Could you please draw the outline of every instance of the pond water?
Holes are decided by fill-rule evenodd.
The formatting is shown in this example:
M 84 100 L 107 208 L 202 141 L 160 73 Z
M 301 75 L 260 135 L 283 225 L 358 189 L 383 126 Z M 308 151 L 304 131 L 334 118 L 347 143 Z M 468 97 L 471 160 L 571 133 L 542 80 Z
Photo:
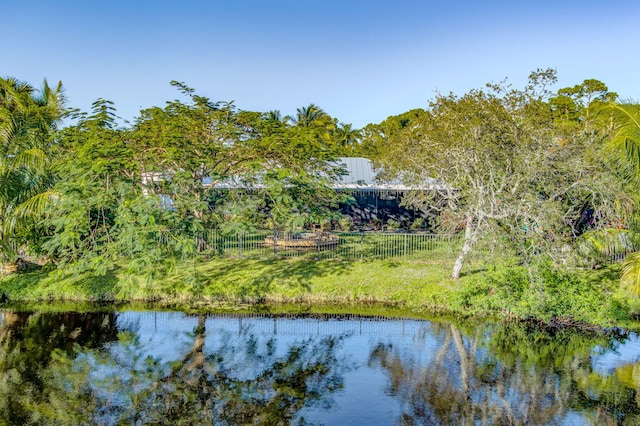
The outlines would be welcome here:
M 379 425 L 466 424 L 640 424 L 640 339 L 633 333 L 606 336 L 562 331 L 549 332 L 521 323 L 472 323 L 343 315 L 287 315 L 187 314 L 179 312 L 117 311 L 44 313 L 27 311 L 0 310 L 0 419 L 7 424 L 326 424 Z

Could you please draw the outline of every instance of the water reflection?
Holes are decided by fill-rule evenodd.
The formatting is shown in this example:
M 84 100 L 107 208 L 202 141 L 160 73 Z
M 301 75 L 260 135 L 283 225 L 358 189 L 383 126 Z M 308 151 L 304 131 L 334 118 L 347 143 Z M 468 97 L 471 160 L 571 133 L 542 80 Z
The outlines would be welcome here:
M 640 342 L 635 334 L 622 338 L 540 330 L 525 324 L 458 324 L 411 320 L 390 320 L 349 317 L 206 316 L 167 312 L 126 312 L 50 314 L 0 311 L 0 416 L 9 424 L 398 424 L 640 424 L 640 362 L 630 354 Z
M 0 418 L 9 424 L 29 424 L 33 417 L 30 408 L 32 404 L 45 398 L 48 385 L 46 373 L 50 368 L 56 368 L 58 356 L 64 354 L 72 356 L 80 349 L 87 350 L 100 347 L 107 342 L 114 341 L 117 337 L 116 314 L 112 312 L 102 313 L 81 313 L 67 312 L 54 315 L 46 315 L 28 312 L 12 312 L 0 311 Z

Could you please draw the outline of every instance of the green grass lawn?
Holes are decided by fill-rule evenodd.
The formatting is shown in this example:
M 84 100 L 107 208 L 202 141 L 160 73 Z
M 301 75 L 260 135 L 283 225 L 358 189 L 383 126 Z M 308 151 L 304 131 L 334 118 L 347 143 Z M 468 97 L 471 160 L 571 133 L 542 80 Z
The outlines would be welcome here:
M 279 301 L 350 302 L 368 301 L 404 303 L 413 306 L 423 305 L 425 300 L 438 301 L 438 295 L 451 287 L 452 283 L 447 277 L 448 271 L 447 265 L 430 263 L 379 261 L 366 262 L 358 261 L 311 261 L 303 259 L 290 259 L 268 260 L 221 258 L 195 264 L 186 263 L 177 267 L 170 275 L 162 279 L 149 281 L 141 276 L 128 275 L 122 270 L 116 270 L 104 276 L 95 277 L 87 272 L 77 276 L 39 271 L 11 275 L 0 281 L 0 290 L 14 300 L 44 300 L 48 299 L 87 300 L 141 300 L 148 299 L 201 300 L 227 300 L 236 302 Z

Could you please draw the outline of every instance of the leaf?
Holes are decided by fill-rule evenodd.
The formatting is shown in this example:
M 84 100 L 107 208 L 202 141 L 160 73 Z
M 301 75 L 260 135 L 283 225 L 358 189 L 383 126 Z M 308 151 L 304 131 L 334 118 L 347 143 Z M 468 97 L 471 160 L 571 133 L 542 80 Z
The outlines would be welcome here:
M 628 290 L 640 296 L 640 252 L 634 252 L 627 256 L 623 262 L 621 274 L 621 285 Z

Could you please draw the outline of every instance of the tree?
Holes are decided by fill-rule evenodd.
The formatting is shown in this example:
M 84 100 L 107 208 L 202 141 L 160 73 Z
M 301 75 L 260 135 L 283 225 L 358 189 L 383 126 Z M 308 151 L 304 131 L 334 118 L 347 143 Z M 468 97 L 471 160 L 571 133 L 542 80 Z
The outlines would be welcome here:
M 171 197 L 173 209 L 180 215 L 183 226 L 192 233 L 215 227 L 238 229 L 261 226 L 268 220 L 276 227 L 296 227 L 315 221 L 327 213 L 339 197 L 329 196 L 327 184 L 335 168 L 329 164 L 335 155 L 329 131 L 334 127 L 334 120 L 315 105 L 299 109 L 297 119 L 283 119 L 278 110 L 262 113 L 239 110 L 229 103 L 211 101 L 207 98 L 195 95 L 193 90 L 181 83 L 174 84 L 190 101 L 186 103 L 175 100 L 162 109 L 156 107 L 143 111 L 132 132 L 132 144 L 142 175 L 160 177 L 155 182 L 149 181 L 145 186 L 145 191 L 152 194 L 164 194 Z
M 359 143 L 362 135 L 360 130 L 354 129 L 351 124 L 339 123 L 333 132 L 332 135 L 340 155 L 349 156 L 353 156 L 359 154 Z
M 422 109 L 415 109 L 396 116 L 391 116 L 380 123 L 376 124 L 369 124 L 362 129 L 362 137 L 360 145 L 360 153 L 365 157 L 374 160 L 385 156 L 386 147 L 390 139 L 398 137 L 400 133 L 407 131 L 405 129 L 413 127 L 419 120 L 422 115 L 427 112 Z
M 161 176 L 158 188 L 151 184 L 145 188 L 152 193 L 158 193 L 158 189 L 172 195 L 174 208 L 181 212 L 184 220 L 189 220 L 195 229 L 200 229 L 208 220 L 208 212 L 205 183 L 209 186 L 228 182 L 235 178 L 240 178 L 252 168 L 252 162 L 258 158 L 254 145 L 251 120 L 256 117 L 239 113 L 231 103 L 213 102 L 205 97 L 195 95 L 195 91 L 182 83 L 172 82 L 191 102 L 186 103 L 176 100 L 168 103 L 165 108 L 154 107 L 143 111 L 133 129 L 132 140 L 135 156 L 142 174 L 155 174 Z
M 57 136 L 58 142 L 56 148 L 59 154 L 53 166 L 58 179 L 54 188 L 58 196 L 51 205 L 44 220 L 46 238 L 42 245 L 42 249 L 50 259 L 61 268 L 67 264 L 87 262 L 83 266 L 91 268 L 98 264 L 107 265 L 104 255 L 106 250 L 106 243 L 112 239 L 113 213 L 119 200 L 113 189 L 118 185 L 118 180 L 114 174 L 119 172 L 120 161 L 116 161 L 114 154 L 114 139 L 117 132 L 114 128 L 114 113 L 112 105 L 109 101 L 99 100 L 93 103 L 93 115 L 82 114 L 75 125 L 62 129 Z
M 522 191 L 526 183 L 528 164 L 524 151 L 538 150 L 536 135 L 527 127 L 529 123 L 518 109 L 511 109 L 510 100 L 501 98 L 494 94 L 478 90 L 474 90 L 461 97 L 439 95 L 430 105 L 429 109 L 416 124 L 390 139 L 390 151 L 382 160 L 387 167 L 411 182 L 433 178 L 444 184 L 434 189 L 443 201 L 442 209 L 446 210 L 458 225 L 464 226 L 464 241 L 450 276 L 458 278 L 465 261 L 475 245 L 489 229 L 491 224 L 516 215 L 521 207 Z
M 257 171 L 257 185 L 252 188 L 253 202 L 262 206 L 262 218 L 254 217 L 253 221 L 261 221 L 276 229 L 291 229 L 338 218 L 338 204 L 349 199 L 347 195 L 338 193 L 331 188 L 331 184 L 343 171 L 335 161 L 343 151 L 337 145 L 332 133 L 335 124 L 334 120 L 318 107 L 312 104 L 308 108 L 298 108 L 298 119 L 280 120 L 278 114 L 268 113 L 255 123 L 260 154 L 260 162 Z M 241 203 L 234 204 L 241 207 Z
M 45 240 L 40 247 L 57 265 L 59 271 L 78 273 L 91 271 L 101 276 L 117 268 L 146 277 L 148 282 L 164 273 L 176 262 L 213 253 L 202 234 L 210 228 L 236 232 L 272 224 L 274 229 L 291 228 L 319 222 L 335 213 L 335 207 L 344 196 L 331 190 L 328 184 L 339 170 L 332 162 L 336 153 L 318 136 L 317 127 L 292 126 L 275 111 L 266 114 L 238 110 L 231 103 L 210 101 L 182 83 L 172 82 L 189 101 L 170 101 L 164 108 L 154 107 L 143 111 L 132 128 L 118 127 L 113 102 L 101 99 L 95 102 L 90 113 L 79 113 L 77 123 L 57 133 L 55 172 L 59 178 L 55 188 L 58 195 L 44 222 Z M 129 274 L 123 274 L 120 296 L 129 297 L 141 284 L 129 281 Z
M 51 142 L 51 136 L 64 113 L 64 96 L 61 82 L 53 90 L 45 80 L 42 88 L 39 92 L 29 85 L 14 78 L 0 79 L 0 252 L 3 262 L 16 262 L 19 248 L 27 244 L 28 226 L 32 224 L 28 219 L 43 211 L 44 203 L 51 194 L 46 192 L 52 184 L 49 166 Z
M 178 213 L 163 206 L 161 198 L 144 196 L 139 164 L 136 160 L 129 129 L 119 127 L 116 122 L 116 111 L 111 101 L 99 99 L 93 104 L 91 114 L 81 113 L 76 124 L 59 131 L 57 148 L 60 152 L 54 168 L 58 178 L 55 188 L 58 198 L 51 204 L 44 222 L 46 239 L 40 248 L 55 263 L 59 273 L 91 273 L 102 276 L 118 268 L 126 272 L 120 285 L 119 297 L 130 297 L 141 284 L 133 281 L 132 276 L 144 276 L 148 282 L 164 273 L 178 259 L 196 252 L 193 238 L 185 238 Z
M 574 128 L 569 138 L 563 136 L 554 120 L 554 109 L 547 101 L 550 93 L 546 87 L 556 80 L 554 70 L 539 70 L 531 74 L 525 90 L 516 90 L 505 84 L 489 85 L 487 90 L 473 90 L 462 96 L 439 94 L 426 111 L 413 114 L 406 120 L 397 120 L 381 139 L 386 143 L 384 151 L 380 151 L 379 161 L 389 174 L 414 185 L 434 177 L 437 183 L 429 196 L 421 194 L 405 202 L 441 210 L 439 227 L 446 230 L 464 229 L 464 240 L 451 272 L 452 278 L 458 278 L 465 263 L 477 242 L 486 236 L 493 236 L 496 244 L 510 243 L 523 258 L 534 259 L 544 250 L 557 253 L 581 232 L 580 223 L 585 211 L 598 211 L 600 226 L 614 214 L 616 197 L 621 194 L 620 187 L 598 154 L 603 137 L 585 124 Z
M 298 108 L 295 116 L 290 118 L 290 120 L 294 126 L 303 127 L 323 127 L 329 129 L 333 128 L 334 122 L 332 118 L 323 110 L 315 104 L 311 104 L 305 107 Z
M 636 193 L 637 185 L 640 178 L 640 105 L 631 103 L 616 103 L 612 102 L 602 109 L 608 117 L 611 117 L 614 132 L 609 144 L 610 154 L 617 163 L 623 176 L 633 188 Z M 628 255 L 623 264 L 621 278 L 621 284 L 636 294 L 640 294 L 640 252 L 636 251 Z M 631 223 L 637 227 L 637 218 Z

